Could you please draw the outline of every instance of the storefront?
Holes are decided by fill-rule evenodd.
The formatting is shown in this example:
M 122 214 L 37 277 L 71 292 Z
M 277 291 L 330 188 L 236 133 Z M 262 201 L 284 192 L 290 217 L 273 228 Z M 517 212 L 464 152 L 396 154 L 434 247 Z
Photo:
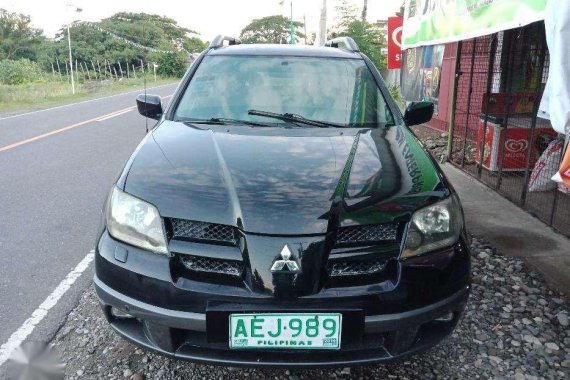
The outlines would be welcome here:
M 437 104 L 437 113 L 427 126 L 443 131 L 449 131 L 449 161 L 486 184 L 566 235 L 570 234 L 570 189 L 551 180 L 549 176 L 542 175 L 545 165 L 558 166 L 562 156 L 563 138 L 553 129 L 548 120 L 536 117 L 549 70 L 549 57 L 543 21 L 529 23 L 521 27 L 508 29 L 458 41 L 411 48 L 404 51 L 402 73 L 402 94 L 407 101 L 432 100 Z M 427 49 L 442 50 L 439 90 L 429 92 L 437 95 L 437 99 L 429 99 L 421 89 L 426 80 L 417 80 L 417 74 L 411 68 L 417 60 L 418 53 Z M 550 156 L 550 162 L 545 159 L 546 155 Z

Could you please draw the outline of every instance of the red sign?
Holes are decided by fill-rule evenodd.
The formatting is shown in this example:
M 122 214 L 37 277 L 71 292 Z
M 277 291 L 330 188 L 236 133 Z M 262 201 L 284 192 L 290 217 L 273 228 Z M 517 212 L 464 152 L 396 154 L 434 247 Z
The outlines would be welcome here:
M 388 17 L 388 50 L 387 69 L 400 69 L 401 67 L 402 54 L 401 53 L 401 44 L 403 17 Z

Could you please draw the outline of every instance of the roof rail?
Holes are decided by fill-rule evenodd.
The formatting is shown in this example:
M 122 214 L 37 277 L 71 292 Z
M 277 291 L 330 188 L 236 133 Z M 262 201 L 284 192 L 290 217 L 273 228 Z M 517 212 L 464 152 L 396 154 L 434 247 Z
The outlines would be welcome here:
M 214 49 L 219 48 L 223 46 L 224 41 L 228 41 L 229 46 L 230 45 L 236 45 L 241 44 L 241 42 L 239 38 L 226 36 L 222 35 L 217 35 L 210 43 L 209 47 L 210 49 Z
M 338 37 L 331 40 L 329 40 L 325 42 L 325 46 L 329 47 L 338 48 L 339 44 L 343 44 L 347 50 L 351 51 L 352 52 L 359 52 L 359 48 L 355 41 L 350 37 Z

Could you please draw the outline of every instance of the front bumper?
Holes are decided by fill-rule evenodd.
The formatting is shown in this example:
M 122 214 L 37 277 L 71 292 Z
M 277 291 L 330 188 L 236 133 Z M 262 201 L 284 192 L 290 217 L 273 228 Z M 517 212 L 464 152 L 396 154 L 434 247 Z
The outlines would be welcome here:
M 364 322 L 359 339 L 354 339 L 337 351 L 303 351 L 281 350 L 277 352 L 259 350 L 251 351 L 230 350 L 227 343 L 209 341 L 206 333 L 207 327 L 206 314 L 173 310 L 167 309 L 144 303 L 124 295 L 114 290 L 95 277 L 95 288 L 105 315 L 112 327 L 121 335 L 136 344 L 170 357 L 200 362 L 230 366 L 240 366 L 273 367 L 277 366 L 298 367 L 362 365 L 394 360 L 433 346 L 452 331 L 464 309 L 469 293 L 468 286 L 446 298 L 428 306 L 405 312 L 364 317 Z M 129 317 L 119 316 L 112 308 L 122 313 L 128 313 Z M 228 331 L 221 326 L 220 330 Z
M 171 258 L 132 247 L 113 239 L 105 231 L 97 243 L 95 258 L 95 288 L 105 315 L 112 327 L 120 334 L 132 342 L 170 357 L 226 366 L 289 367 L 344 366 L 361 365 L 394 360 L 432 346 L 451 333 L 464 309 L 470 290 L 470 261 L 467 241 L 462 239 L 453 247 L 417 260 L 409 260 L 399 266 L 397 280 L 358 286 L 339 287 L 325 286 L 314 294 L 288 299 L 254 291 L 244 286 L 217 284 L 181 279 L 173 280 Z M 238 350 L 229 348 L 228 326 L 229 314 L 252 312 L 339 312 L 344 314 L 340 350 Z M 118 254 L 126 250 L 130 253 L 123 256 Z

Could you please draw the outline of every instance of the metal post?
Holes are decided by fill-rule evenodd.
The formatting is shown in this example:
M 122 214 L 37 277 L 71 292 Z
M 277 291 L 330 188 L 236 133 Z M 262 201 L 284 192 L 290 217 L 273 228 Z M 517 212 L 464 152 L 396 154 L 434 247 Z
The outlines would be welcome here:
M 69 59 L 71 75 L 71 80 L 72 94 L 75 94 L 75 85 L 73 75 L 72 55 L 71 44 L 70 35 L 70 31 L 69 24 L 67 24 L 67 34 L 69 53 Z
M 448 136 L 447 149 L 447 158 L 451 161 L 453 145 L 453 139 L 455 127 L 455 119 L 456 105 L 457 93 L 458 81 L 460 73 L 460 65 L 461 57 L 462 41 L 458 41 L 457 45 L 456 58 L 454 71 L 453 82 L 453 89 L 451 101 L 451 108 L 449 120 Z
M 465 158 L 467 142 L 467 132 L 469 123 L 470 109 L 472 97 L 472 87 L 473 77 L 475 58 L 476 46 L 477 38 L 473 38 L 472 53 L 470 69 L 470 73 L 468 89 L 468 98 L 466 112 L 467 112 L 463 138 L 463 153 L 461 161 L 461 166 L 463 169 L 465 162 Z
M 319 36 L 319 44 L 320 46 L 324 46 L 327 37 L 326 34 L 326 27 L 327 7 L 327 0 L 323 0 L 323 7 L 321 11 L 320 25 Z
M 483 139 L 480 141 L 478 141 L 479 146 L 478 147 L 480 153 L 480 157 L 479 164 L 477 172 L 478 178 L 481 178 L 482 172 L 483 163 L 485 152 L 485 145 L 488 122 L 490 99 L 491 90 L 492 84 L 494 61 L 496 51 L 498 36 L 497 32 L 491 36 L 491 43 L 489 51 L 490 51 L 488 63 L 487 83 L 486 90 L 486 98 L 484 111 L 483 134 Z
M 499 139 L 499 147 L 498 168 L 498 175 L 496 189 L 499 190 L 501 186 L 502 182 L 503 164 L 503 160 L 505 152 L 505 137 L 507 133 L 509 117 L 510 117 L 512 102 L 512 92 L 513 70 L 508 70 L 507 75 L 506 85 L 505 92 L 507 93 L 506 100 L 506 114 L 503 122 L 504 124 L 504 133 L 501 133 Z M 516 52 L 513 51 L 513 44 L 517 42 L 511 37 L 509 40 L 507 47 L 507 52 L 509 55 L 508 60 L 509 62 L 507 67 L 512 68 L 514 64 L 514 57 Z
M 530 178 L 530 164 L 532 149 L 535 142 L 535 133 L 537 118 L 538 111 L 540 102 L 536 101 L 533 107 L 533 112 L 531 122 L 531 126 L 529 143 L 527 151 L 523 187 L 521 197 L 521 206 L 524 206 L 526 202 L 527 191 L 528 187 L 528 182 Z M 541 81 L 544 68 L 546 53 L 546 44 L 547 43 L 543 42 L 541 48 L 539 59 L 539 73 L 538 86 L 540 89 L 540 81 Z M 551 225 L 552 223 L 552 217 L 551 219 Z
M 304 40 L 306 46 L 307 44 L 307 33 L 306 20 L 306 16 L 304 13 L 303 18 L 304 34 L 305 35 Z
M 295 34 L 294 28 L 293 15 L 293 1 L 291 1 L 290 4 L 291 15 L 290 20 L 290 44 L 294 44 L 295 42 L 294 34 Z

